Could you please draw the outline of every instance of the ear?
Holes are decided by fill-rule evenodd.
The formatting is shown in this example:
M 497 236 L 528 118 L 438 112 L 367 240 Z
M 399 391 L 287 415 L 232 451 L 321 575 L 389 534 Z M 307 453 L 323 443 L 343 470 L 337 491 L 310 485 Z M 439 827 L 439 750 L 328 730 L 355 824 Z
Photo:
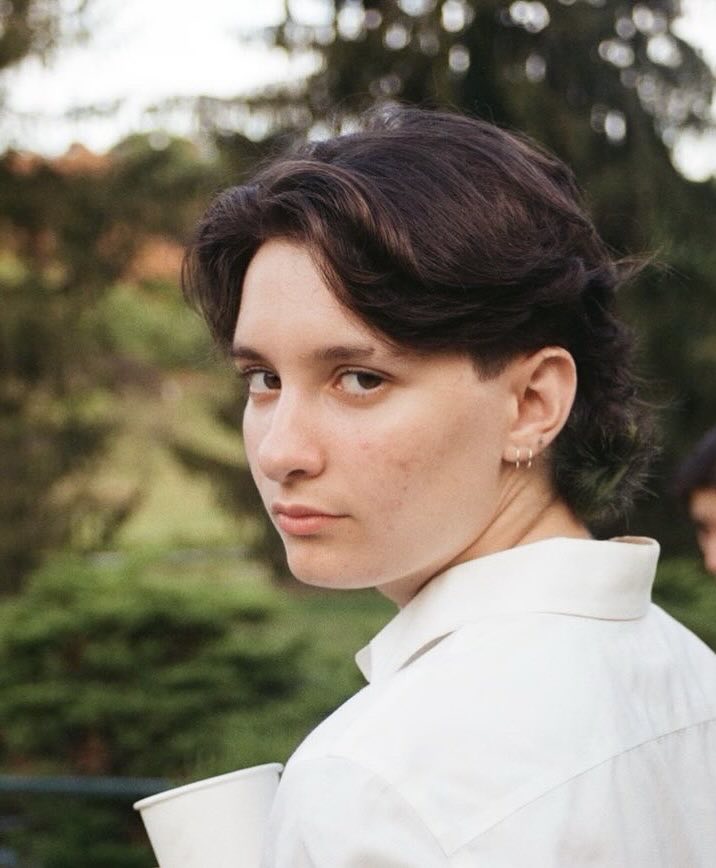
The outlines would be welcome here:
M 507 372 L 515 401 L 515 412 L 506 443 L 503 459 L 511 463 L 518 461 L 528 462 L 545 450 L 557 436 L 565 425 L 574 401 L 577 385 L 576 365 L 571 354 L 563 347 L 544 347 L 532 354 L 520 357 L 509 364 Z

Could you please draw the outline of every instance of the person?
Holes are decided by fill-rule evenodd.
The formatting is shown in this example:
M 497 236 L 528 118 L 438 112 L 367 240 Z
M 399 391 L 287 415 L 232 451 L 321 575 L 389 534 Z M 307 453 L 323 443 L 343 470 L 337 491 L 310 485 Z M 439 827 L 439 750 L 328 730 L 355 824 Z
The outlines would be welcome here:
M 615 314 L 615 293 L 636 265 L 613 259 L 582 206 L 573 175 L 560 161 L 523 137 L 460 114 L 395 107 L 376 111 L 357 131 L 305 145 L 270 161 L 247 183 L 221 192 L 203 217 L 185 259 L 184 288 L 247 385 L 243 430 L 248 463 L 265 506 L 285 545 L 289 568 L 301 582 L 329 588 L 376 588 L 399 607 L 393 619 L 356 657 L 368 684 L 313 731 L 288 761 L 272 812 L 262 868 L 599 867 L 713 866 L 716 850 L 716 661 L 711 650 L 649 600 L 659 544 L 640 537 L 597 539 L 598 528 L 626 512 L 648 469 L 654 429 L 631 372 L 631 335 Z
M 696 530 L 697 540 L 703 559 L 705 570 L 716 576 L 716 427 L 712 427 L 702 438 L 683 462 L 677 473 L 675 486 L 677 494 L 685 505 Z

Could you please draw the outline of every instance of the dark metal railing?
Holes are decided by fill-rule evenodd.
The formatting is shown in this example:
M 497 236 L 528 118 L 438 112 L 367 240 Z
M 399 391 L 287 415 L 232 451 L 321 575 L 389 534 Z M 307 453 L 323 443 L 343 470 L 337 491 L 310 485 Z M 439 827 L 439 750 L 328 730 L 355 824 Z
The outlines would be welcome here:
M 170 788 L 173 784 L 166 779 L 154 778 L 105 777 L 83 776 L 39 776 L 5 775 L 0 774 L 0 793 L 25 794 L 55 794 L 127 799 L 134 800 L 157 793 Z

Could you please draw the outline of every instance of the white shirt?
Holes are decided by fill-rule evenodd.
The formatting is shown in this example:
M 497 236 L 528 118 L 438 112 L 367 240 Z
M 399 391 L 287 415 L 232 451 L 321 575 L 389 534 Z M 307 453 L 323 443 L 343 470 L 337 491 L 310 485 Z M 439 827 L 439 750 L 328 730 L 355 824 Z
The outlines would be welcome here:
M 302 744 L 287 764 L 271 817 L 263 868 L 474 868 L 703 868 L 716 866 L 716 654 L 649 600 L 659 548 L 652 540 L 610 541 L 550 539 L 463 563 L 432 579 L 356 657 L 369 684 L 327 719 Z

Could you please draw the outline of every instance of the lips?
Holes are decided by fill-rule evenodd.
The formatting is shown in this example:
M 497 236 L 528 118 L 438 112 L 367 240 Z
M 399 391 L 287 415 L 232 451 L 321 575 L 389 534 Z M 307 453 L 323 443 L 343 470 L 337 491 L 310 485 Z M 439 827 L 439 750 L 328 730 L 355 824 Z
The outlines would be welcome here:
M 346 516 L 336 514 L 326 513 L 317 508 L 305 505 L 276 503 L 272 505 L 271 511 L 279 528 L 290 535 L 301 536 L 307 536 L 319 533 Z
M 286 515 L 292 517 L 300 518 L 310 516 L 323 516 L 336 517 L 331 514 L 318 508 L 297 504 L 290 504 L 274 503 L 271 508 L 272 513 L 277 514 Z

